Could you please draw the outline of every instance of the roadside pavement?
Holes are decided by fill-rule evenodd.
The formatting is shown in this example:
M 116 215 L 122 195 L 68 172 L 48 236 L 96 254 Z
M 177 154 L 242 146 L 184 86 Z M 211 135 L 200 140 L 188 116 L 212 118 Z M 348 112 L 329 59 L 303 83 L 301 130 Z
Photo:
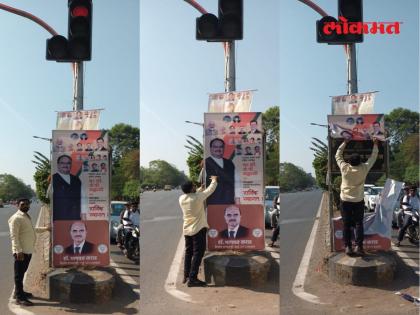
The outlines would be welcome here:
M 328 209 L 327 196 L 325 195 L 321 211 L 320 220 L 314 243 L 312 254 L 304 287 L 305 291 L 318 297 L 320 302 L 326 304 L 317 304 L 303 303 L 308 309 L 301 308 L 301 313 L 290 312 L 290 314 L 307 314 L 306 312 L 314 314 L 332 314 L 395 315 L 414 315 L 419 313 L 419 308 L 394 293 L 398 291 L 419 297 L 419 277 L 418 273 L 419 253 L 419 248 L 405 241 L 396 253 L 397 261 L 397 270 L 395 274 L 395 280 L 389 285 L 377 287 L 364 287 L 348 285 L 342 285 L 332 282 L 328 279 L 326 260 L 329 254 Z M 289 315 L 289 312 L 284 313 L 282 308 L 282 315 Z M 404 256 L 411 256 L 410 261 Z M 411 266 L 407 264 L 408 260 Z

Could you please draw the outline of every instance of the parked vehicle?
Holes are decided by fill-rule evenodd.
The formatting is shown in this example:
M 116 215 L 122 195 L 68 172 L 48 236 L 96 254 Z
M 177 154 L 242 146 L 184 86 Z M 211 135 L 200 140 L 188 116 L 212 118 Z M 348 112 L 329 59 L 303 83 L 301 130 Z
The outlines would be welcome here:
M 270 213 L 273 209 L 273 201 L 275 197 L 279 194 L 280 190 L 279 186 L 266 186 L 265 189 L 265 202 L 264 206 L 265 210 L 265 226 L 267 227 L 271 227 L 271 218 Z
M 167 191 L 171 191 L 172 190 L 172 186 L 170 185 L 164 185 L 164 190 Z
M 406 234 L 406 236 L 410 242 L 414 244 L 418 244 L 419 240 L 419 210 L 417 209 L 413 209 L 412 207 L 411 211 L 407 211 L 407 210 L 404 211 L 404 215 L 411 215 L 412 220 L 410 225 L 407 229 Z
M 110 223 L 110 238 L 111 242 L 115 242 L 116 241 L 117 233 L 118 226 L 120 225 L 120 216 L 121 212 L 126 208 L 127 201 L 111 201 L 110 210 L 110 215 L 109 219 Z
M 365 208 L 368 212 L 373 212 L 375 209 L 377 203 L 378 203 L 383 187 L 376 186 L 372 186 L 368 187 L 365 186 L 364 198 Z

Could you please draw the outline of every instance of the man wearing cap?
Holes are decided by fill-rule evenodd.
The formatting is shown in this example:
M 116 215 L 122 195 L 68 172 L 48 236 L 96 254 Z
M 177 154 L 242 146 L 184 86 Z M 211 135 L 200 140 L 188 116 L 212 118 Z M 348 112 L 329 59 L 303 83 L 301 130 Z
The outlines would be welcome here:
M 356 255 L 364 255 L 363 245 L 364 233 L 363 225 L 364 211 L 364 186 L 367 174 L 375 162 L 378 154 L 377 140 L 375 137 L 372 142 L 374 143 L 372 153 L 366 163 L 361 163 L 360 155 L 356 153 L 352 154 L 348 162 L 344 161 L 343 154 L 344 150 L 347 144 L 350 140 L 345 139 L 338 149 L 335 156 L 336 160 L 341 172 L 342 180 L 340 190 L 341 212 L 343 223 L 343 237 L 345 245 L 345 252 L 348 256 L 353 254 L 351 239 L 351 226 L 355 227 L 356 233 Z

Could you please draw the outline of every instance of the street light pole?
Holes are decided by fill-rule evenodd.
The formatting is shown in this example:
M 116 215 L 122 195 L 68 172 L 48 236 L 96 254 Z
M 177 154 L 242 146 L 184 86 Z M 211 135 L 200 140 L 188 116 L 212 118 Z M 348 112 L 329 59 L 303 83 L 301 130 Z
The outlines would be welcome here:
M 358 93 L 357 78 L 356 54 L 356 44 L 352 43 L 354 44 L 348 44 L 347 47 L 347 74 L 348 84 L 347 93 L 348 95 Z
M 73 67 L 74 67 L 73 91 L 73 111 L 82 110 L 83 110 L 83 62 L 75 62 Z
M 235 57 L 235 41 L 225 42 L 225 92 L 229 92 L 237 90 L 236 89 L 236 78 Z

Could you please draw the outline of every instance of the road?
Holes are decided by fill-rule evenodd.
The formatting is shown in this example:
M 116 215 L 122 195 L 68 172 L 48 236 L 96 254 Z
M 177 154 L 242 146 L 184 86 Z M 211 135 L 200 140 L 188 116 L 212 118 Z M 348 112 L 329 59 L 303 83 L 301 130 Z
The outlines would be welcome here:
M 122 308 L 129 309 L 132 314 L 135 313 L 134 308 L 138 308 L 139 294 L 139 287 L 140 275 L 139 266 L 126 258 L 115 244 L 111 244 L 110 252 L 111 254 L 111 265 L 116 271 L 119 276 L 117 280 L 115 299 L 119 300 L 112 303 L 107 307 L 111 313 L 113 309 Z M 8 304 L 13 287 L 13 260 L 11 254 L 11 248 L 7 221 L 10 216 L 16 211 L 15 207 L 7 205 L 5 208 L 0 208 L 0 244 L 1 248 L 0 257 L 0 267 L 2 271 L 2 280 L 0 283 L 0 314 L 5 315 L 14 314 L 9 311 Z M 36 306 L 29 309 L 36 314 L 65 314 L 65 311 L 60 312 L 56 310 L 59 305 L 41 300 L 33 299 Z M 37 220 L 40 207 L 39 203 L 33 203 L 29 213 L 31 216 L 34 226 Z M 84 304 L 83 308 L 86 314 L 89 312 L 89 306 Z M 81 306 L 79 310 L 83 313 Z
M 294 314 L 298 314 L 298 305 L 302 305 L 302 303 L 306 303 L 292 293 L 292 285 L 295 279 L 306 245 L 308 241 L 321 200 L 322 193 L 319 189 L 314 191 L 294 193 L 281 194 L 280 234 L 281 261 L 280 276 L 280 289 L 281 303 L 280 308 L 281 314 L 289 315 Z
M 253 291 L 230 287 L 223 287 L 218 290 L 210 289 L 187 288 L 181 285 L 178 289 L 193 296 L 194 303 L 189 303 L 176 298 L 169 294 L 164 287 L 180 240 L 183 247 L 182 230 L 182 213 L 178 203 L 178 199 L 182 192 L 178 190 L 168 191 L 144 192 L 141 198 L 141 274 L 141 284 L 142 292 L 140 304 L 140 310 L 141 314 L 198 314 L 212 314 L 222 312 L 230 302 L 225 302 L 231 297 L 243 296 L 257 306 L 263 301 L 267 301 L 265 307 L 276 310 L 272 312 L 264 312 L 260 314 L 278 314 L 278 294 Z M 278 287 L 274 286 L 278 293 Z

